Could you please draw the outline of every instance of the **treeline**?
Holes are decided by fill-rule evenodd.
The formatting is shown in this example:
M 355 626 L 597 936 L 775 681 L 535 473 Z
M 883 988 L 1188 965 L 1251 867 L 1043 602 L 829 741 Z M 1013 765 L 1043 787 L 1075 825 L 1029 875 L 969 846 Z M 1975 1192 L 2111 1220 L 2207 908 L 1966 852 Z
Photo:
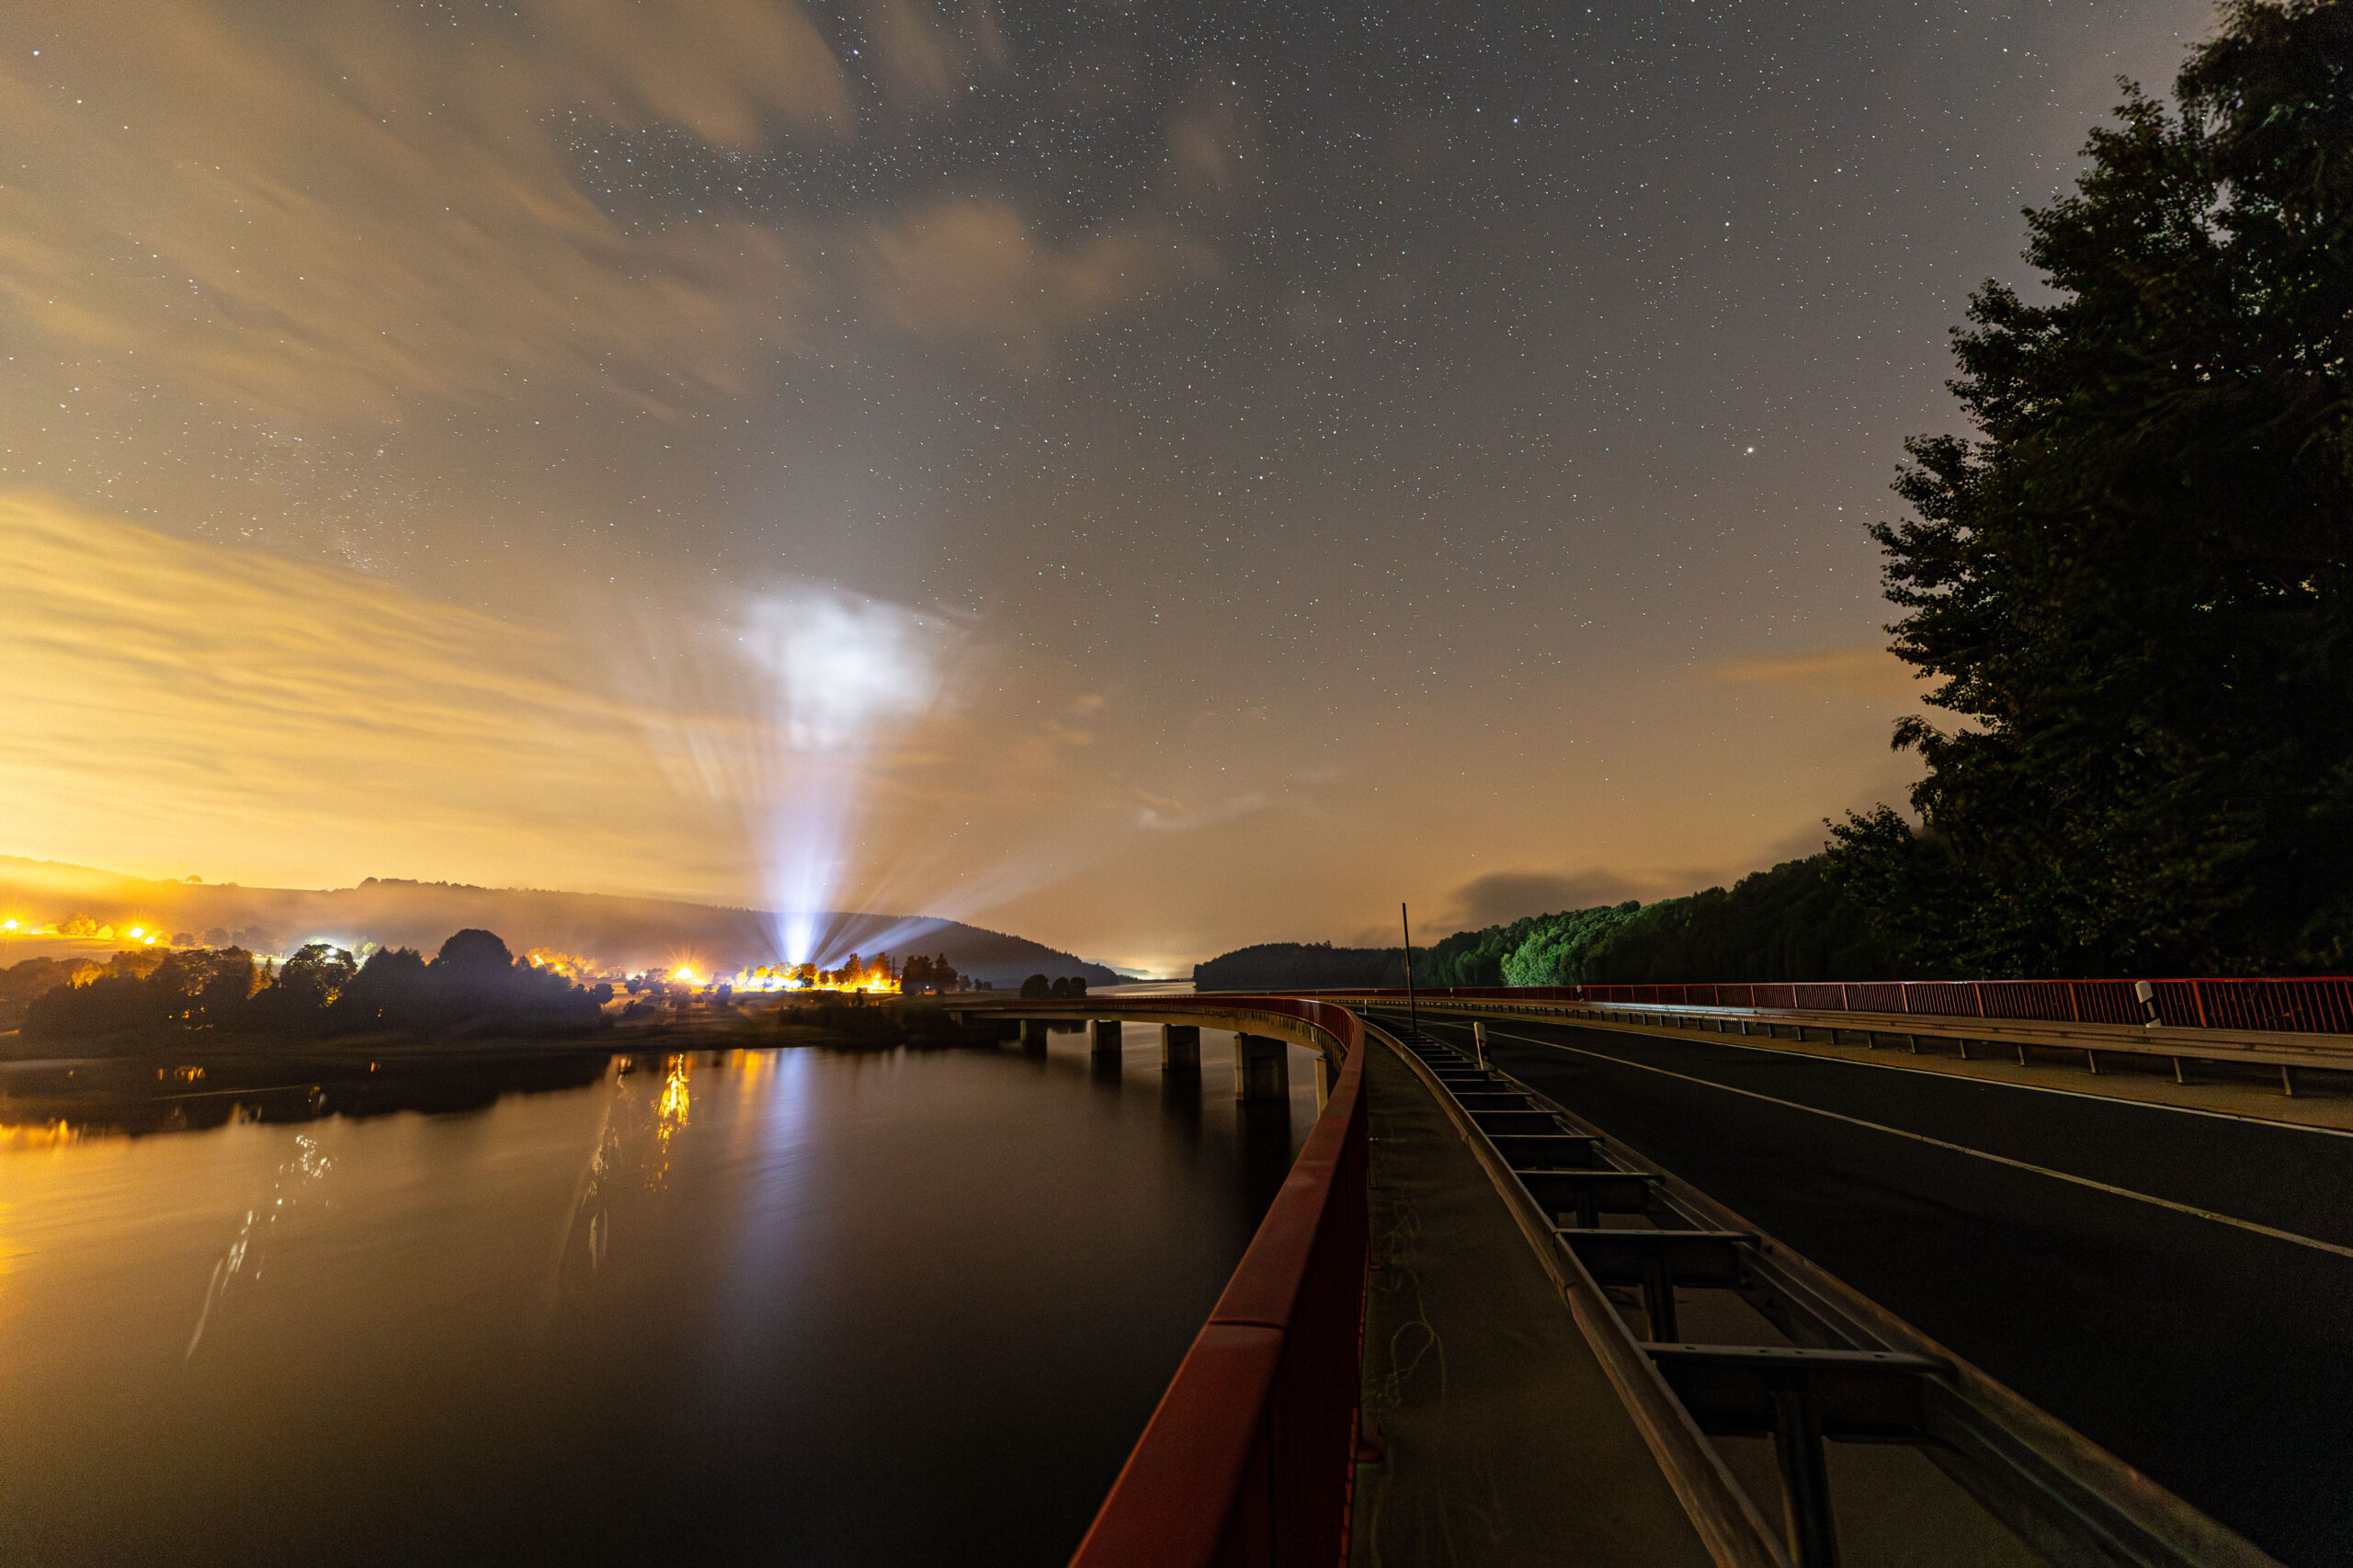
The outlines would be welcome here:
M 1861 907 L 1824 877 L 1828 856 L 1819 855 L 1752 874 L 1733 885 L 1643 905 L 1635 901 L 1540 915 L 1450 936 L 1414 953 L 1413 981 L 1422 986 L 1535 986 L 1601 983 L 1849 980 L 1917 977 L 1923 971 L 1877 934 Z M 1195 985 L 1200 990 L 1302 989 L 1404 985 L 1405 967 L 1402 949 L 1337 949 L 1327 944 L 1266 944 L 1226 954 L 1195 966 Z
M 452 935 L 431 961 L 411 948 L 379 949 L 361 963 L 348 951 L 312 943 L 277 966 L 240 948 L 180 949 L 162 955 L 124 953 L 104 973 L 51 987 L 31 1000 L 21 1028 L 25 1040 L 52 1041 L 192 1029 L 309 1040 L 381 1031 L 547 1037 L 581 1034 L 598 1028 L 610 986 L 585 990 L 562 977 L 515 960 L 504 941 L 489 931 L 470 928 Z
M 1546 985 L 1813 981 L 1915 978 L 1923 971 L 1877 932 L 1862 907 L 1825 877 L 1830 857 L 1818 855 L 1751 874 L 1733 885 L 1643 905 L 1635 901 L 1534 917 L 1447 937 L 1415 958 L 1416 982 L 1435 985 Z
M 54 988 L 93 979 L 110 971 L 108 966 L 85 958 L 38 958 L 24 960 L 0 972 L 0 1029 L 20 1026 L 32 1002 Z M 137 966 L 137 960 L 150 955 L 127 951 L 116 956 L 115 971 L 144 973 L 144 966 Z

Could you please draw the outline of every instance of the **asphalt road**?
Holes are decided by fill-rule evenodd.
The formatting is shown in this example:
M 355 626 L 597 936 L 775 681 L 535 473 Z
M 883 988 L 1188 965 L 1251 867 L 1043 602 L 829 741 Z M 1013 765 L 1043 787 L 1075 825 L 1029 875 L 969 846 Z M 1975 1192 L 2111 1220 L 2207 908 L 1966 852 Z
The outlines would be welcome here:
M 2291 1565 L 2353 1562 L 2353 1137 L 1728 1044 L 1565 1026 L 1490 1021 L 1490 1059 L 1504 1069 L 1716 1199 Z M 1424 1021 L 1425 1031 L 1468 1045 L 1468 1026 Z

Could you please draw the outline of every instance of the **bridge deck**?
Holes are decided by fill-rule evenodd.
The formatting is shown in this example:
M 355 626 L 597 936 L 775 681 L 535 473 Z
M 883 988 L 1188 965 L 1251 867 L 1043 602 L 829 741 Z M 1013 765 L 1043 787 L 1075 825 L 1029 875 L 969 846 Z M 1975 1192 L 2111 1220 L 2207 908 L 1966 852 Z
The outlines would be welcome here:
M 1384 1049 L 1368 1051 L 1374 1254 L 1381 1264 L 1369 1287 L 1364 1371 L 1366 1412 L 1385 1442 L 1382 1459 L 1359 1467 L 1352 1562 L 1384 1568 L 1476 1563 L 1499 1568 L 1577 1562 L 1620 1568 L 1704 1568 L 1709 1555 L 1549 1279 L 1475 1159 L 1412 1071 Z

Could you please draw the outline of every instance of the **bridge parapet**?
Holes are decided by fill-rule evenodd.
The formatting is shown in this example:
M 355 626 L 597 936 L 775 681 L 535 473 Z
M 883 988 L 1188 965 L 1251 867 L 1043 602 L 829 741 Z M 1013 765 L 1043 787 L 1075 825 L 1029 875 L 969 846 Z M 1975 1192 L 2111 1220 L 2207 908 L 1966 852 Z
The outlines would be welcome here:
M 2051 1020 L 1991 1014 L 1872 1011 L 1863 1008 L 1763 1006 L 1709 998 L 1760 992 L 1772 1000 L 1785 992 L 1839 993 L 1841 986 L 1691 986 L 1515 988 L 1449 988 L 1415 993 L 1415 1005 L 1438 1016 L 1545 1018 L 1665 1027 L 1807 1040 L 1818 1037 L 1830 1043 L 1897 1044 L 1917 1052 L 1923 1041 L 1942 1041 L 1967 1061 L 1972 1048 L 2014 1053 L 2024 1066 L 2031 1051 L 2057 1051 L 2075 1054 L 2095 1074 L 2106 1053 L 2169 1061 L 2177 1082 L 2186 1082 L 2187 1062 L 2251 1064 L 2277 1071 L 2280 1090 L 2293 1096 L 2299 1067 L 2353 1072 L 2353 1034 L 2324 1030 L 2297 1031 L 2212 1025 Z M 1404 990 L 1383 990 L 1315 994 L 1364 1006 L 1401 1006 L 1407 1000 Z M 1845 986 L 1852 1001 L 1884 1000 L 1873 987 Z M 2003 984 L 2077 985 L 2134 983 L 2002 983 Z M 2195 982 L 2197 985 L 2276 983 Z
M 1473 1000 L 1512 1003 L 1654 1006 L 1773 1011 L 1843 1012 L 2076 1025 L 2126 1025 L 2263 1033 L 2353 1035 L 2353 976 L 2309 976 L 2282 978 L 2218 978 L 1599 984 L 1529 987 L 1427 987 L 1415 992 L 1424 1001 Z M 1299 990 L 1286 994 L 1403 1001 L 1408 993 L 1399 988 Z

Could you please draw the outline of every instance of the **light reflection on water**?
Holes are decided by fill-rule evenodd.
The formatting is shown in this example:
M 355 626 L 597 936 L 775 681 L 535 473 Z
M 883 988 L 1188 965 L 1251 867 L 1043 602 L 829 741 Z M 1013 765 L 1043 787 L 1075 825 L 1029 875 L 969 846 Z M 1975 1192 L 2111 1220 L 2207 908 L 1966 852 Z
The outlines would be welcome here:
M 1057 1562 L 1068 1552 L 1246 1241 L 1314 1112 L 1311 1072 L 1296 1052 L 1290 1107 L 1235 1107 L 1222 1039 L 1205 1037 L 1200 1076 L 1165 1080 L 1142 1039 L 1108 1074 L 1067 1035 L 1049 1052 L 735 1052 L 620 1062 L 588 1087 L 511 1096 L 466 1114 L 255 1122 L 139 1139 L 27 1128 L 0 1141 L 0 1561 L 64 1563 L 518 1562 Z

